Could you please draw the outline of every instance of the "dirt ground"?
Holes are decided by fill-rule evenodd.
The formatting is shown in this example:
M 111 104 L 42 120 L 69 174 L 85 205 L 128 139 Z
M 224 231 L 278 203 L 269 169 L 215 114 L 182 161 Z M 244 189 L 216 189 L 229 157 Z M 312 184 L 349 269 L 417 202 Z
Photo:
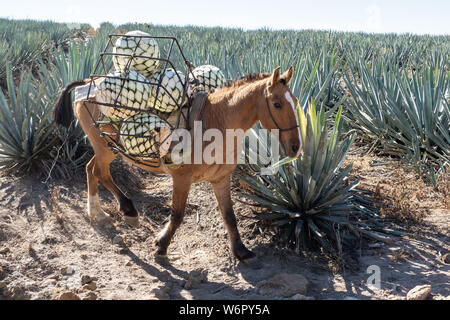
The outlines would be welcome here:
M 170 215 L 171 191 L 171 179 L 167 176 L 156 176 L 128 166 L 120 161 L 113 163 L 113 177 L 134 201 L 142 217 L 140 228 L 132 229 L 123 224 L 112 195 L 101 186 L 100 193 L 103 208 L 115 219 L 112 225 L 91 224 L 86 213 L 86 189 L 85 176 L 82 171 L 70 181 L 57 181 L 48 185 L 34 178 L 4 176 L 0 178 L 0 299 L 56 299 L 66 292 L 83 299 L 282 299 L 278 294 L 264 295 L 257 289 L 258 283 L 280 273 L 300 274 L 310 282 L 305 296 L 318 299 L 405 299 L 407 292 L 418 285 L 432 285 L 430 299 L 450 299 L 450 260 L 445 254 L 450 253 L 450 206 L 448 182 L 438 193 L 418 179 L 413 171 L 407 171 L 401 163 L 385 158 L 361 155 L 359 150 L 354 148 L 346 161 L 354 161 L 353 177 L 361 179 L 361 187 L 373 190 L 384 203 L 383 214 L 395 220 L 398 226 L 412 233 L 407 238 L 392 237 L 392 243 L 362 241 L 352 254 L 354 267 L 342 270 L 318 253 L 306 258 L 274 242 L 274 230 L 254 220 L 251 208 L 235 200 L 235 207 L 243 242 L 258 255 L 262 267 L 256 270 L 236 261 L 229 252 L 227 236 L 211 187 L 205 183 L 195 184 L 190 192 L 185 220 L 177 232 L 169 249 L 169 262 L 160 262 L 153 258 L 153 240 Z M 367 268 L 374 265 L 380 267 L 381 289 L 369 287 Z M 233 181 L 233 199 L 239 199 L 239 182 Z

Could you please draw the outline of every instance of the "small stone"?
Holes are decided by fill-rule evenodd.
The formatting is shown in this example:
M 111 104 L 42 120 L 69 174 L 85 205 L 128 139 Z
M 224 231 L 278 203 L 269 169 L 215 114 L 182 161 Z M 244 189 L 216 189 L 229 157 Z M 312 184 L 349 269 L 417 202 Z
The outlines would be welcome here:
M 69 267 L 65 267 L 61 268 L 61 274 L 64 275 L 69 275 L 69 276 L 74 274 L 75 273 L 75 269 L 71 266 L 67 266 Z
M 207 280 L 207 270 L 201 269 L 191 271 L 188 275 L 188 278 L 184 284 L 184 288 L 188 290 L 195 289 L 200 283 L 208 281 Z
M 159 287 L 160 290 L 169 294 L 173 287 L 173 283 L 172 282 L 168 282 L 164 285 Z
M 127 288 L 128 291 L 132 291 L 135 289 L 130 285 L 128 285 Z
M 92 277 L 88 275 L 83 275 L 81 278 L 81 284 L 84 285 L 89 283 L 93 281 L 97 281 L 97 278 L 96 277 Z
M 3 290 L 3 295 L 11 299 L 23 299 L 24 297 L 24 288 L 20 285 L 10 285 L 12 286 L 5 287 Z
M 300 294 L 297 294 L 289 298 L 291 300 L 315 300 L 314 297 L 311 297 Z
M 42 284 L 43 287 L 47 287 L 52 286 L 56 284 L 56 280 L 52 279 L 47 279 L 43 281 Z
M 350 296 L 348 296 L 343 299 L 344 300 L 360 300 L 358 298 Z
M 0 249 L 0 254 L 5 254 L 10 252 L 10 249 L 7 247 Z
M 79 255 L 81 256 L 80 257 L 84 260 L 88 259 L 88 255 L 84 253 L 83 253 Z
M 59 296 L 58 300 L 80 300 L 80 297 L 74 293 L 70 291 L 64 293 Z
M 92 281 L 94 282 L 91 282 L 87 284 L 84 285 L 82 289 L 84 290 L 88 290 L 93 291 L 97 289 L 97 287 L 96 282 Z
M 419 285 L 421 286 L 417 286 L 409 291 L 407 294 L 407 300 L 425 300 L 431 292 L 432 288 L 431 285 Z
M 86 275 L 83 275 L 81 279 L 81 284 L 84 285 L 92 281 L 90 276 Z
M 450 253 L 447 253 L 442 256 L 442 261 L 447 264 L 450 264 Z
M 162 300 L 168 300 L 170 298 L 168 293 L 163 291 L 164 290 L 158 289 L 153 289 L 152 292 L 157 299 Z
M 267 280 L 261 281 L 255 285 L 258 289 L 258 293 L 262 295 L 274 296 L 291 297 L 297 294 L 305 295 L 307 290 L 308 280 L 303 276 L 299 274 L 285 274 L 278 274 Z
M 182 298 L 186 300 L 191 300 L 195 299 L 192 295 L 190 291 L 182 289 L 179 293 Z
M 84 295 L 83 300 L 97 300 L 98 296 L 93 292 L 92 291 L 88 292 L 88 293 Z
M 50 259 L 54 259 L 58 257 L 58 254 L 54 252 L 50 252 L 52 253 L 47 254 L 47 258 Z
M 131 260 L 127 261 L 128 262 L 124 265 L 127 266 L 131 266 L 132 264 L 132 260 Z
M 113 244 L 117 245 L 121 245 L 124 244 L 124 241 L 122 236 L 120 235 L 116 235 L 113 239 L 113 241 L 112 239 Z

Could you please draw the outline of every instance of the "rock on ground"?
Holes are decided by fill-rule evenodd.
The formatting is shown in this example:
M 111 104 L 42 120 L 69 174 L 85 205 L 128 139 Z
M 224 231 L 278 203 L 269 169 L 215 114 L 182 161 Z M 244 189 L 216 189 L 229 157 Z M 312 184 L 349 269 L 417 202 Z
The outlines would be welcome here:
M 91 291 L 87 293 L 83 296 L 83 300 L 97 300 L 98 296 L 97 298 L 97 294 Z
M 450 264 L 450 253 L 447 253 L 442 256 L 442 261 L 447 264 Z
M 407 294 L 407 300 L 425 300 L 431 292 L 432 288 L 431 285 L 420 285 L 422 286 L 417 286 L 409 291 Z
M 80 300 L 80 297 L 74 293 L 70 291 L 66 292 L 65 292 L 59 296 L 58 300 Z
M 158 288 L 156 288 L 152 290 L 152 292 L 157 299 L 162 300 L 169 300 L 170 298 L 169 294 L 166 292 Z
M 300 294 L 296 294 L 288 299 L 293 300 L 315 300 L 314 297 L 311 297 Z
M 89 284 L 89 283 L 97 281 L 97 278 L 96 277 L 92 277 L 88 275 L 83 275 L 81 279 L 81 283 L 82 285 Z
M 113 241 L 112 239 L 113 244 L 118 245 L 122 245 L 124 244 L 124 240 L 122 236 L 120 235 L 116 235 L 113 239 Z
M 82 289 L 84 290 L 88 290 L 93 291 L 97 289 L 97 286 L 95 281 L 92 281 L 87 284 L 83 285 Z
M 186 281 L 184 285 L 184 288 L 188 290 L 195 289 L 200 283 L 208 281 L 207 280 L 207 270 L 202 269 L 198 269 L 190 272 Z
M 259 294 L 269 296 L 273 296 L 292 297 L 297 294 L 305 295 L 307 291 L 308 281 L 305 277 L 299 274 L 278 274 L 267 280 L 263 280 L 256 285 Z

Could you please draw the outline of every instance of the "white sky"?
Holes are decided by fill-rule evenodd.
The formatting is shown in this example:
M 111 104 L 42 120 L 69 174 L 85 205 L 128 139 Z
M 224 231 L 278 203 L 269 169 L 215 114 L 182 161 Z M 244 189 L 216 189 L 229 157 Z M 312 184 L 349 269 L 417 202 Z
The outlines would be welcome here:
M 107 21 L 117 24 L 132 22 L 139 22 L 168 25 L 191 25 L 237 27 L 252 29 L 267 27 L 274 29 L 320 29 L 346 31 L 361 31 L 381 33 L 395 32 L 400 33 L 433 34 L 450 34 L 450 0 L 376 0 L 368 1 L 346 0 L 317 0 L 313 1 L 293 0 L 224 0 L 220 1 L 194 0 L 140 0 L 134 1 L 112 0 L 107 1 L 91 0 L 61 0 L 53 1 L 39 0 L 1 0 L 0 17 L 19 19 L 25 18 L 63 22 L 75 22 L 88 23 L 97 28 L 101 22 Z

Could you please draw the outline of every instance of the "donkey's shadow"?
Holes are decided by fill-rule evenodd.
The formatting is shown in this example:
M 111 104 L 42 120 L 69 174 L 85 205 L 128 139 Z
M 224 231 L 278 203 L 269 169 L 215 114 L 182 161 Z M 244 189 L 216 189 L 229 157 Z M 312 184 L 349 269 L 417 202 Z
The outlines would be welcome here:
M 171 287 L 170 292 L 170 299 L 186 299 L 185 295 L 181 293 L 183 291 L 187 292 L 182 283 L 188 280 L 190 273 L 175 267 L 168 259 L 154 259 L 148 262 L 143 260 L 130 249 L 126 254 L 132 261 L 149 275 L 155 277 L 165 285 L 169 285 Z M 252 289 L 239 289 L 223 282 L 219 282 L 209 279 L 207 281 L 198 285 L 195 289 L 189 290 L 189 294 L 192 299 L 239 299 L 240 296 L 251 293 Z M 246 275 L 256 271 L 246 266 L 240 266 L 239 269 Z M 162 269 L 159 269 L 156 265 L 157 264 Z

